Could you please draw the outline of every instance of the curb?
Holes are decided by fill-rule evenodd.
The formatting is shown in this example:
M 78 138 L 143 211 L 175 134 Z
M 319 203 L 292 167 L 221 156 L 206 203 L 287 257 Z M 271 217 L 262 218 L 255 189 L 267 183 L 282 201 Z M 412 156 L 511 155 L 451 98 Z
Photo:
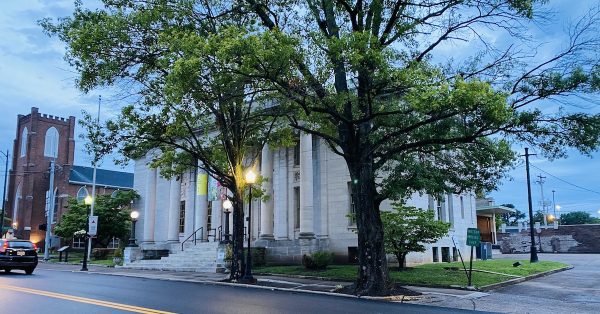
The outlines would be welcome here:
M 381 297 L 369 296 L 360 296 L 331 292 L 309 290 L 277 287 L 265 286 L 237 283 L 206 280 L 197 280 L 181 278 L 170 278 L 147 276 L 132 274 L 115 273 L 92 271 L 88 271 L 87 274 L 91 274 L 115 276 L 147 279 L 169 281 L 182 282 L 213 285 L 235 287 L 251 288 L 258 289 L 276 291 L 280 291 L 296 293 L 302 293 L 322 295 L 337 297 L 341 297 L 359 299 L 363 299 L 377 301 L 400 302 L 414 300 L 416 296 L 410 296 L 398 295 Z M 65 270 L 72 272 L 80 272 L 75 270 Z
M 572 269 L 575 268 L 572 266 L 568 266 L 561 268 L 540 273 L 524 277 L 518 278 L 513 279 L 498 283 L 484 286 L 478 288 L 477 291 L 489 291 L 504 287 L 515 284 L 550 275 L 556 273 Z

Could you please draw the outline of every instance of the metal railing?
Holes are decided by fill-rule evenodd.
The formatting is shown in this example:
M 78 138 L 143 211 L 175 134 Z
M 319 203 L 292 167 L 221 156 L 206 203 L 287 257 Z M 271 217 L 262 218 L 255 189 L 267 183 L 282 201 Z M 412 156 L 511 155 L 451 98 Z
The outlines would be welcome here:
M 197 243 L 197 239 L 196 235 L 200 230 L 200 238 L 202 242 L 203 236 L 203 227 L 201 227 L 196 230 L 187 238 L 181 243 L 181 250 L 184 251 L 184 244 L 188 241 L 193 237 L 194 245 L 198 244 Z

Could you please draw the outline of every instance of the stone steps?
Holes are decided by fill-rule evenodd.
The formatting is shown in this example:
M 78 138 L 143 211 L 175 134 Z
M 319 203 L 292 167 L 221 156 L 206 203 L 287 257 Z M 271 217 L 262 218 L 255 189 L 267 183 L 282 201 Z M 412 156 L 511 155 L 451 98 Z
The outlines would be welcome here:
M 221 272 L 225 269 L 217 264 L 217 251 L 219 246 L 219 242 L 199 242 L 195 246 L 193 242 L 184 244 L 184 251 L 177 250 L 166 257 L 154 260 L 139 260 L 122 267 L 131 269 L 148 270 L 176 271 L 185 272 L 208 272 L 212 273 Z

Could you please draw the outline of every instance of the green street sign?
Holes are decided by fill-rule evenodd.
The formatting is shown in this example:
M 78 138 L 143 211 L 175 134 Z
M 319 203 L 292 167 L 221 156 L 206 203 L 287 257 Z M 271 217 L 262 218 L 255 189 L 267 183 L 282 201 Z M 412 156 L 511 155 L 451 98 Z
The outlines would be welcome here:
M 475 228 L 468 228 L 467 231 L 467 243 L 465 243 L 469 246 L 478 246 L 480 243 L 480 233 L 479 229 Z

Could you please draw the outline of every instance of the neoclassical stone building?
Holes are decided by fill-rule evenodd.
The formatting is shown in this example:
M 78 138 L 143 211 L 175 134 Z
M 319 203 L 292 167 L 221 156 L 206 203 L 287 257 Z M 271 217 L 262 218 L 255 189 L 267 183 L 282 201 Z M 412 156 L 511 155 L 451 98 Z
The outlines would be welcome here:
M 308 134 L 302 134 L 296 147 L 271 149 L 264 146 L 258 166 L 261 175 L 269 179 L 263 187 L 271 197 L 267 201 L 254 200 L 252 204 L 252 239 L 255 246 L 266 247 L 268 261 L 274 263 L 299 263 L 303 253 L 319 250 L 333 251 L 338 262 L 351 262 L 355 256 L 357 243 L 356 225 L 349 215 L 353 210 L 351 198 L 349 172 L 343 159 L 334 153 L 319 139 Z M 224 229 L 223 197 L 226 193 L 213 178 L 209 178 L 201 170 L 193 169 L 181 177 L 168 180 L 160 176 L 157 170 L 148 168 L 149 158 L 135 160 L 134 187 L 142 197 L 135 205 L 141 214 L 136 236 L 141 246 L 142 251 L 165 250 L 175 253 L 181 250 L 181 243 L 195 231 L 202 227 L 202 238 L 217 242 Z M 432 196 L 415 194 L 406 204 L 422 208 L 435 209 L 436 218 L 453 224 L 449 235 L 429 246 L 426 252 L 408 254 L 407 264 L 448 261 L 458 258 L 452 237 L 465 258 L 470 252 L 465 244 L 467 228 L 476 227 L 475 195 L 471 194 Z M 381 210 L 390 210 L 391 202 L 383 202 Z

